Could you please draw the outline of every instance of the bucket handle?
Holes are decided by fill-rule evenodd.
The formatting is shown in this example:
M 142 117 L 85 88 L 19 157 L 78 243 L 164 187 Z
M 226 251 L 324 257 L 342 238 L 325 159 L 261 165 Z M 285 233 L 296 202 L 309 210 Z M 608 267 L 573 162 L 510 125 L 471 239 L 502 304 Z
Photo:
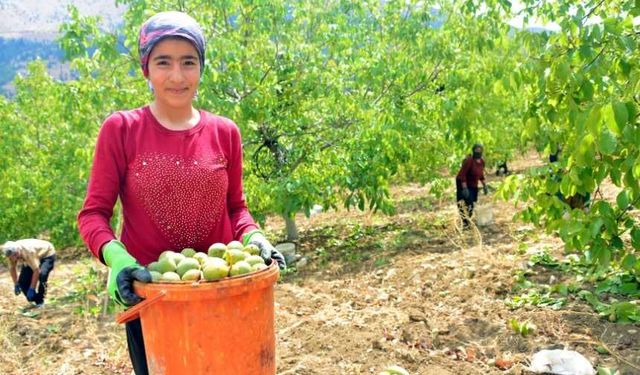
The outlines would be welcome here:
M 162 289 L 156 296 L 150 297 L 117 315 L 116 320 L 117 324 L 122 324 L 138 318 L 141 310 L 158 301 L 167 293 Z

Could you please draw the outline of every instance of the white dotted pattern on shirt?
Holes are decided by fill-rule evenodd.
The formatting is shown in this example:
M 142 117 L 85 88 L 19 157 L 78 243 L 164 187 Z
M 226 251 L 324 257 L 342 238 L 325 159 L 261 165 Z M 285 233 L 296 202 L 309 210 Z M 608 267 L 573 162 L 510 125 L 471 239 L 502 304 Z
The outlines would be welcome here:
M 225 206 L 228 187 L 227 162 L 223 156 L 207 156 L 190 159 L 184 159 L 177 155 L 156 153 L 145 153 L 137 156 L 133 163 L 129 174 L 134 192 L 152 221 L 159 229 L 169 243 L 177 249 L 192 246 L 205 240 L 211 231 L 220 221 Z

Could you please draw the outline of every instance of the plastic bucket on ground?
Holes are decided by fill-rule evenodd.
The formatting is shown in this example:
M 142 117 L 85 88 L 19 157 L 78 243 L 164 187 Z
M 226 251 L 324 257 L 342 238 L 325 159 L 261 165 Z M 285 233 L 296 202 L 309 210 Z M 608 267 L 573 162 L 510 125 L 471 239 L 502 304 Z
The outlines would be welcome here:
M 146 300 L 118 315 L 117 322 L 124 323 L 140 317 L 150 375 L 167 374 L 276 375 L 275 356 L 274 309 L 273 287 L 279 276 L 279 271 L 275 262 L 265 270 L 247 275 L 233 277 L 213 282 L 166 284 L 168 283 L 146 284 L 134 282 L 134 290 Z
M 494 220 L 493 215 L 493 204 L 489 202 L 484 204 L 478 204 L 474 207 L 474 211 L 476 218 L 476 222 L 477 226 L 487 226 L 493 224 Z

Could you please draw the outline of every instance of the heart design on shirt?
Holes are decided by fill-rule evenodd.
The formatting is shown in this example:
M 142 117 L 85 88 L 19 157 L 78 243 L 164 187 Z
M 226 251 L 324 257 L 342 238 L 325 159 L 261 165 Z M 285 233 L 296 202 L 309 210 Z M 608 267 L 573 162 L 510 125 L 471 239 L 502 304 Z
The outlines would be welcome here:
M 155 153 L 138 155 L 132 164 L 128 176 L 131 180 L 135 195 L 141 203 L 146 212 L 168 242 L 177 250 L 203 242 L 207 238 L 211 231 L 220 221 L 225 207 L 228 187 L 227 160 L 221 156 L 214 156 L 186 159 L 176 155 Z

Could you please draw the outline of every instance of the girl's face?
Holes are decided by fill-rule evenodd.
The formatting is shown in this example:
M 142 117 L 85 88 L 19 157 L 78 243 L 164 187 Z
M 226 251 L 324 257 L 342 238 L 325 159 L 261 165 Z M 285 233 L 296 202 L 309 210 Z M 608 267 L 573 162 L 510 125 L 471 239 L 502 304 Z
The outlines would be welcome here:
M 152 85 L 157 104 L 174 108 L 180 108 L 191 107 L 192 101 L 199 84 L 200 76 L 200 64 L 196 48 L 187 40 L 180 38 L 169 38 L 161 41 L 153 48 L 148 62 L 149 73 L 148 77 Z

